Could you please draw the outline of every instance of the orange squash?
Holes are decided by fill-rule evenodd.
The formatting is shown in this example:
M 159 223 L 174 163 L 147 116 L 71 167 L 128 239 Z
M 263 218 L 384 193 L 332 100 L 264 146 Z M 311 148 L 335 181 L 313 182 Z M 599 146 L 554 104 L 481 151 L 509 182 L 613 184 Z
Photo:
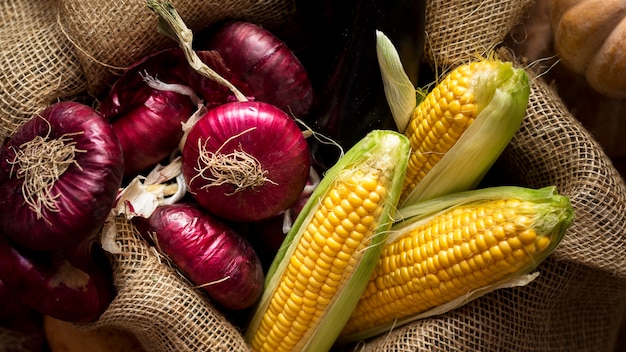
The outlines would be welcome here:
M 585 76 L 590 86 L 603 95 L 614 98 L 626 98 L 626 0 L 550 0 L 550 16 L 554 39 L 554 46 L 564 65 L 572 71 Z
M 56 319 L 48 316 L 44 316 L 43 326 L 50 352 L 145 352 L 144 348 L 135 337 L 129 332 L 112 328 L 105 327 L 94 330 L 81 329 L 72 323 Z

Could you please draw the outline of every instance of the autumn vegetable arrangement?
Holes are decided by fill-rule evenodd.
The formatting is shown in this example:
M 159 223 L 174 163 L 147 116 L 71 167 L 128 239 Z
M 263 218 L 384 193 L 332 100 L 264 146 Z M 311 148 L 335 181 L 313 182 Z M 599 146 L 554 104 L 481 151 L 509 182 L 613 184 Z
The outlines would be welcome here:
M 160 16 L 160 30 L 180 45 L 149 55 L 125 71 L 96 109 L 76 102 L 56 102 L 4 141 L 0 155 L 0 188 L 6 196 L 0 200 L 0 282 L 13 290 L 24 292 L 24 301 L 38 312 L 60 320 L 79 323 L 96 321 L 116 295 L 105 254 L 116 252 L 116 217 L 131 221 L 143 238 L 213 303 L 225 312 L 249 311 L 249 318 L 242 327 L 246 341 L 253 351 L 322 351 L 375 336 L 408 322 L 454 309 L 496 289 L 524 285 L 536 278 L 535 268 L 556 248 L 574 218 L 570 201 L 553 187 L 534 189 L 512 186 L 477 188 L 522 123 L 530 93 L 527 72 L 493 56 L 455 67 L 427 91 L 417 91 L 406 74 L 393 43 L 382 31 L 372 33 L 394 129 L 371 129 L 350 146 L 335 145 L 340 155 L 330 167 L 318 165 L 312 145 L 326 138 L 304 121 L 318 99 L 307 72 L 287 45 L 262 27 L 235 20 L 214 28 L 213 35 L 199 45 L 171 4 L 148 0 L 148 6 Z M 271 219 L 280 219 L 282 241 L 266 271 L 256 249 L 240 228 Z

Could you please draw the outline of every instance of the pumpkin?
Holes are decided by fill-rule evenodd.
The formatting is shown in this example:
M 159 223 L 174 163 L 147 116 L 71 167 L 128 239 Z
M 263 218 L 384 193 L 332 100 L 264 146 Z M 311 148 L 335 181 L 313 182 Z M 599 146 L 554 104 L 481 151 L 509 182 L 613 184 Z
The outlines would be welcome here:
M 589 85 L 598 92 L 609 97 L 622 99 L 626 97 L 626 0 L 551 0 L 550 17 L 553 33 L 555 50 L 560 57 L 564 66 L 576 73 L 585 76 Z

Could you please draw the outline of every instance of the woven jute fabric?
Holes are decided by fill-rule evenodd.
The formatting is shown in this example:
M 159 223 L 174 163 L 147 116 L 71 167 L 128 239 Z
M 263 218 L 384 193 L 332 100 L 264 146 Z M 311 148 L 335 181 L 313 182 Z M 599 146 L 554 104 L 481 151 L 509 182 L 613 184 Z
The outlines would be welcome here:
M 498 176 L 488 180 L 499 184 L 513 184 L 536 188 L 555 185 L 560 193 L 569 196 L 575 212 L 576 219 L 555 252 L 538 267 L 539 277 L 524 287 L 500 289 L 446 314 L 414 322 L 406 326 L 400 327 L 359 346 L 362 351 L 613 351 L 621 321 L 626 311 L 626 190 L 623 179 L 617 173 L 599 145 L 568 111 L 553 90 L 540 78 L 533 77 L 529 105 L 523 124 L 495 166 L 493 172 Z M 499 50 L 500 58 L 514 60 L 509 51 Z
M 626 314 L 626 185 L 601 147 L 567 109 L 558 96 L 542 78 L 529 70 L 532 79 L 530 102 L 522 126 L 485 180 L 485 184 L 511 184 L 530 187 L 556 186 L 559 192 L 570 197 L 576 218 L 555 252 L 538 267 L 539 277 L 526 286 L 497 290 L 448 313 L 414 322 L 350 347 L 353 351 L 613 351 L 622 320 Z M 248 351 L 239 330 L 214 308 L 206 296 L 194 288 L 141 238 L 128 222 L 121 221 L 117 239 L 122 251 L 111 256 L 117 294 L 111 305 L 97 322 L 80 326 L 85 328 L 110 326 L 133 332 L 148 351 Z M 426 47 L 426 62 L 445 70 L 487 54 L 498 47 L 513 27 L 520 22 L 533 1 L 529 0 L 500 1 L 496 0 L 427 0 Z M 92 90 L 108 80 L 124 63 L 108 59 L 93 38 L 81 39 L 74 31 L 83 25 L 92 29 L 91 34 L 108 33 L 99 44 L 107 44 L 126 31 L 110 32 L 109 27 L 118 22 L 134 27 L 105 11 L 116 11 L 117 16 L 136 15 L 135 20 L 149 14 L 146 9 L 124 12 L 109 6 L 113 1 L 61 0 L 63 38 L 71 39 L 72 47 L 82 53 L 81 66 L 93 76 L 85 79 Z M 104 9 L 96 16 L 67 19 L 71 12 L 97 5 Z M 514 54 L 507 50 L 499 50 L 500 58 L 516 61 Z M 275 10 L 268 5 L 269 12 L 280 18 L 290 11 Z M 189 19 L 182 0 L 177 2 L 183 17 Z M 18 0 L 2 2 L 9 11 Z M 118 4 L 143 4 L 143 0 L 123 1 Z M 152 34 L 157 21 L 153 16 L 148 31 Z M 47 1 L 20 0 L 24 3 L 43 4 Z M 253 2 L 259 6 L 278 2 Z M 156 36 L 159 45 L 167 40 Z M 137 43 L 148 39 L 135 37 Z M 252 3 L 240 1 L 247 6 Z
M 0 141 L 10 134 L 25 121 L 44 109 L 52 102 L 77 95 L 86 89 L 86 83 L 72 45 L 58 25 L 58 0 L 2 0 L 0 6 Z
M 488 182 L 526 186 L 535 188 L 552 185 L 556 186 L 559 192 L 570 197 L 576 218 L 555 252 L 538 267 L 539 277 L 526 286 L 498 290 L 445 314 L 417 321 L 357 345 L 355 350 L 368 351 L 613 351 L 622 321 L 626 314 L 626 191 L 624 182 L 601 147 L 568 110 L 556 93 L 545 81 L 529 70 L 532 79 L 529 105 L 522 126 L 496 164 Z M 499 46 L 514 26 L 520 22 L 533 1 L 432 1 L 427 2 L 426 44 L 425 59 L 434 66 L 449 69 L 490 52 Z M 507 50 L 498 50 L 501 59 L 515 61 L 514 53 Z
M 158 16 L 148 8 L 145 0 L 2 0 L 0 4 L 0 86 L 0 141 L 8 136 L 27 120 L 55 101 L 88 97 L 102 97 L 117 77 L 130 65 L 144 56 L 160 49 L 178 45 L 172 40 L 157 31 Z M 294 0 L 240 0 L 224 1 L 178 0 L 172 2 L 188 26 L 195 32 L 220 20 L 229 19 L 239 19 L 254 22 L 270 29 L 282 25 L 294 12 Z
M 149 246 L 129 220 L 119 217 L 115 220 L 117 229 L 116 241 L 119 247 L 119 254 L 110 254 L 115 286 L 117 293 L 111 304 L 95 323 L 81 324 L 80 328 L 95 329 L 100 327 L 117 328 L 134 334 L 147 352 L 246 351 L 248 348 L 239 330 L 230 322 L 212 305 L 202 289 L 192 287 L 187 279 L 162 256 L 155 247 Z
M 144 56 L 161 49 L 178 45 L 172 40 L 157 32 L 158 16 L 148 8 L 145 0 L 61 0 L 61 24 L 65 32 L 76 47 L 76 51 L 87 79 L 88 90 L 93 96 L 102 94 L 121 72 L 125 68 Z M 268 28 L 282 24 L 294 11 L 293 0 L 270 0 L 266 1 L 252 0 L 211 1 L 195 0 L 173 0 L 172 3 L 188 27 L 195 33 L 212 23 L 225 19 L 240 19 L 260 24 Z
M 532 4 L 534 0 L 516 0 L 510 1 L 488 0 L 426 0 L 426 19 L 425 28 L 426 36 L 425 59 L 443 68 L 451 67 L 486 55 L 502 42 L 515 25 L 519 23 Z

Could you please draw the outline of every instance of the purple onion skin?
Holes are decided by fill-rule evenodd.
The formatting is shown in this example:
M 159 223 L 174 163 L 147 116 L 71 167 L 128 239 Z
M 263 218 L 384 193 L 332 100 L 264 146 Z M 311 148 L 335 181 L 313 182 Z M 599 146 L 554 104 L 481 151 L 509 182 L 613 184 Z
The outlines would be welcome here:
M 4 175 L 10 175 L 0 181 L 0 230 L 15 242 L 29 249 L 41 251 L 53 251 L 78 243 L 97 232 L 104 222 L 114 202 L 121 184 L 124 165 L 122 151 L 111 124 L 90 107 L 76 102 L 60 102 L 52 105 L 43 111 L 40 115 L 29 120 L 11 136 L 0 153 L 0 168 Z M 78 165 L 71 164 L 54 184 L 51 191 L 56 198 L 58 211 L 42 208 L 43 218 L 38 218 L 37 214 L 26 204 L 22 191 L 23 179 L 17 178 L 15 169 L 11 174 L 11 168 L 18 166 L 9 164 L 15 157 L 15 150 L 19 150 L 20 146 L 38 136 L 44 137 L 49 133 L 49 139 L 56 139 L 67 133 L 81 133 L 72 136 L 78 150 L 85 151 L 76 153 L 75 160 Z
M 26 305 L 18 298 L 17 294 L 10 289 L 1 279 L 0 281 L 0 325 L 4 325 L 4 323 L 17 319 L 22 316 L 28 315 L 30 311 L 30 307 Z
M 113 122 L 113 127 L 121 145 L 124 157 L 124 177 L 130 177 L 152 168 L 168 156 L 176 149 L 183 134 L 182 125 L 193 113 L 196 108 L 187 97 L 174 92 L 153 90 L 151 89 L 145 101 Z
M 106 309 L 112 300 L 114 292 L 110 271 L 99 262 L 94 261 L 93 253 L 84 245 L 69 248 L 63 251 L 49 252 L 41 252 L 31 251 L 15 245 L 7 238 L 0 234 L 0 279 L 14 292 L 19 292 L 21 300 L 40 313 L 65 321 L 78 322 L 88 322 L 97 319 Z
M 240 310 L 248 308 L 255 304 L 261 296 L 264 278 L 261 262 L 250 244 L 229 226 L 219 219 L 209 214 L 194 203 L 176 203 L 178 204 L 159 206 L 148 219 L 134 218 L 133 220 L 144 237 L 149 233 L 154 233 L 160 249 L 187 275 L 195 285 L 212 283 L 202 287 L 214 301 L 225 308 L 233 310 Z M 219 283 L 224 277 L 230 277 Z
M 181 126 L 193 113 L 197 107 L 188 96 L 176 92 L 153 89 L 145 83 L 142 75 L 147 74 L 166 83 L 187 86 L 203 99 L 208 109 L 236 99 L 227 88 L 199 74 L 189 66 L 180 48 L 171 48 L 147 56 L 133 65 L 116 81 L 108 95 L 100 104 L 100 111 L 103 116 L 111 121 L 122 147 L 125 161 L 124 176 L 129 177 L 150 169 L 167 157 L 175 150 L 183 133 Z M 217 51 L 202 51 L 197 54 L 205 63 L 224 76 L 233 79 Z
M 203 76 L 190 67 L 181 48 L 170 48 L 149 55 L 138 61 L 130 67 L 117 79 L 107 95 L 100 103 L 100 112 L 105 118 L 113 120 L 120 118 L 130 111 L 143 104 L 152 92 L 144 81 L 143 75 L 147 74 L 164 82 L 174 84 L 179 84 L 191 87 L 204 101 L 208 108 L 230 101 L 235 101 L 236 98 L 229 89 Z M 197 51 L 199 58 L 220 75 L 238 87 L 245 95 L 247 88 L 244 83 L 236 79 L 225 64 L 221 56 L 215 51 Z
M 308 179 L 310 163 L 310 152 L 306 141 L 297 124 L 285 112 L 270 104 L 259 102 L 235 102 L 225 104 L 208 111 L 191 130 L 182 151 L 183 175 L 191 194 L 198 203 L 213 214 L 227 220 L 245 222 L 257 221 L 281 214 L 299 198 Z M 259 162 L 263 170 L 267 171 L 266 177 L 272 181 L 253 188 L 248 187 L 235 193 L 236 187 L 229 183 L 204 187 L 211 183 L 202 177 L 196 177 L 199 157 L 198 140 L 209 151 L 214 153 L 219 150 L 223 154 L 229 154 L 236 150 L 241 150 L 255 157 Z M 241 133 L 242 135 L 225 144 L 226 140 Z M 256 129 L 242 133 L 251 128 Z
M 220 25 L 215 31 L 210 33 L 204 42 L 197 44 L 202 48 L 216 50 L 220 53 L 229 68 L 250 87 L 256 100 L 269 103 L 299 118 L 306 116 L 309 112 L 315 100 L 313 87 L 307 71 L 286 43 L 267 30 L 255 24 L 242 21 L 229 21 Z

